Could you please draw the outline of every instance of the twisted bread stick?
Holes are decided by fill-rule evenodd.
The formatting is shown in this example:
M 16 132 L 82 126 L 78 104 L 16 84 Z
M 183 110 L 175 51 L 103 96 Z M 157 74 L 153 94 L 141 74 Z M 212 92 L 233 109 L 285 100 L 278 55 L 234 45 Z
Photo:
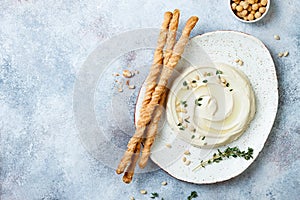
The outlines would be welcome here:
M 172 19 L 170 23 L 169 30 L 167 38 L 166 47 L 166 49 L 164 53 L 164 58 L 163 63 L 165 66 L 168 62 L 170 57 L 171 57 L 173 48 L 176 42 L 176 36 L 179 22 L 180 12 L 178 9 L 175 9 L 173 13 L 173 15 Z
M 141 143 L 138 143 L 135 150 L 134 155 L 132 155 L 131 162 L 127 169 L 126 168 L 126 172 L 124 174 L 123 178 L 123 182 L 128 184 L 129 183 L 131 182 L 133 177 L 136 164 L 137 161 L 139 157 L 141 145 Z
M 164 21 L 162 25 L 157 44 L 157 47 L 154 53 L 154 59 L 148 76 L 145 82 L 146 82 L 146 90 L 144 98 L 142 104 L 140 112 L 140 114 L 144 112 L 147 106 L 151 99 L 153 91 L 154 91 L 158 77 L 159 77 L 163 62 L 163 49 L 166 43 L 168 30 L 170 22 L 173 16 L 171 12 L 166 12 L 164 16 Z
M 172 13 L 167 11 L 164 15 L 164 20 L 162 24 L 157 44 L 157 47 L 154 54 L 154 58 L 153 63 L 151 67 L 150 72 L 146 80 L 146 90 L 144 98 L 142 104 L 140 112 L 140 116 L 142 116 L 142 113 L 146 111 L 145 110 L 151 100 L 152 94 L 156 86 L 156 82 L 162 67 L 163 61 L 163 48 L 164 48 L 167 36 L 167 33 L 170 22 L 172 18 Z M 128 143 L 127 147 L 128 147 L 121 160 L 116 171 L 117 175 L 123 173 L 126 167 L 130 161 L 132 155 L 136 148 L 136 145 L 141 142 L 144 131 L 142 132 L 136 132 L 134 136 L 132 137 Z
M 155 111 L 155 114 L 153 118 L 153 124 L 151 120 L 151 123 L 148 128 L 148 135 L 144 145 L 143 153 L 140 161 L 139 164 L 141 167 L 141 160 L 145 161 L 144 162 L 143 164 L 143 168 L 146 166 L 148 158 L 150 155 L 150 148 L 152 145 L 155 139 L 157 131 L 158 125 L 163 109 L 163 105 L 165 101 L 166 95 L 166 93 L 164 93 L 160 101 L 160 102 Z M 130 165 L 128 167 L 123 177 L 123 182 L 128 183 L 130 183 L 134 174 L 134 170 L 136 165 L 136 163 L 139 157 L 141 147 L 141 143 L 138 143 L 136 147 L 135 154 L 132 156 Z M 150 146 L 147 149 L 146 146 Z M 145 147 L 147 151 L 145 151 L 144 153 Z M 143 158 L 144 155 L 144 160 Z
M 161 116 L 162 110 L 161 106 L 160 108 L 156 109 L 153 117 L 147 129 L 146 129 L 144 134 L 146 139 L 144 145 L 141 158 L 140 159 L 139 164 L 140 168 L 144 168 L 146 165 L 150 155 L 150 149 L 156 137 L 158 124 Z M 172 55 L 172 51 L 176 42 L 176 37 L 178 26 L 180 14 L 180 11 L 176 8 L 173 13 L 173 15 L 172 19 L 170 23 L 169 30 L 167 38 L 166 46 L 166 50 L 164 52 L 164 56 L 163 65 L 166 66 L 169 60 Z M 160 101 L 160 105 L 163 105 L 165 100 L 166 93 L 164 93 Z
M 191 31 L 197 23 L 198 19 L 197 17 L 191 17 L 187 22 L 182 34 L 179 40 L 175 45 L 174 50 L 170 59 L 166 66 L 164 65 L 160 80 L 157 87 L 156 87 L 146 111 L 142 118 L 140 120 L 137 128 L 136 133 L 140 131 L 144 131 L 146 126 L 149 122 L 153 113 L 155 106 L 159 102 L 161 97 L 165 92 L 168 81 L 172 74 L 173 70 L 177 64 L 181 56 L 188 41 L 189 36 Z M 142 168 L 146 165 L 148 159 L 151 146 L 154 141 L 157 130 L 157 124 L 159 120 L 161 113 L 158 112 L 156 116 L 154 113 L 155 121 L 153 120 L 152 130 L 149 130 L 154 137 L 147 138 L 148 143 L 146 139 L 147 146 L 146 143 L 143 152 L 142 157 L 138 165 Z
M 168 62 L 166 66 L 164 66 L 161 75 L 158 85 L 157 85 L 153 94 L 150 102 L 144 115 L 143 114 L 138 123 L 138 126 L 136 130 L 136 134 L 140 135 L 141 133 L 140 132 L 144 131 L 146 126 L 150 121 L 151 120 L 151 116 L 163 93 L 165 92 L 167 83 L 168 83 L 168 79 L 171 77 L 173 70 L 176 66 L 181 56 L 188 41 L 191 30 L 193 29 L 196 24 L 198 20 L 198 17 L 192 16 L 187 22 L 185 26 L 181 36 L 179 40 L 176 44 L 173 51 L 172 55 Z
M 152 119 L 150 124 L 147 129 L 147 137 L 145 141 L 144 146 L 141 157 L 139 161 L 139 164 L 140 168 L 144 168 L 146 165 L 150 155 L 150 150 L 153 143 L 154 143 L 157 132 L 158 126 L 163 109 L 163 107 L 166 97 L 166 91 L 162 96 L 158 107 L 155 110 L 154 115 Z

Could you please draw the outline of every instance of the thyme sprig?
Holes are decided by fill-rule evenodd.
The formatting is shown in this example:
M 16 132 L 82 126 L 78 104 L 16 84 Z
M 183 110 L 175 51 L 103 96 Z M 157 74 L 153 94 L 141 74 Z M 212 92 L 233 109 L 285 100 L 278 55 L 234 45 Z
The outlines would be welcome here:
M 195 171 L 201 168 L 205 168 L 208 164 L 217 163 L 218 163 L 223 160 L 231 157 L 236 158 L 240 157 L 245 159 L 246 160 L 253 158 L 253 149 L 249 147 L 247 152 L 243 151 L 241 151 L 237 146 L 232 148 L 231 147 L 227 147 L 222 153 L 218 148 L 218 153 L 214 153 L 212 158 L 208 160 L 204 161 L 202 160 L 198 166 L 193 169 L 193 171 Z

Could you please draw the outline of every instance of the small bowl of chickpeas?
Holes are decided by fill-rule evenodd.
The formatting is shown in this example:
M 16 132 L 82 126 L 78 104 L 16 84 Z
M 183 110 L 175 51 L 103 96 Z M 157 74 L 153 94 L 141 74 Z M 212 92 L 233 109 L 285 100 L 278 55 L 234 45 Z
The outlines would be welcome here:
M 258 21 L 262 19 L 267 13 L 269 9 L 270 5 L 270 0 L 229 0 L 229 3 L 230 9 L 233 14 L 239 21 L 247 23 L 253 23 Z

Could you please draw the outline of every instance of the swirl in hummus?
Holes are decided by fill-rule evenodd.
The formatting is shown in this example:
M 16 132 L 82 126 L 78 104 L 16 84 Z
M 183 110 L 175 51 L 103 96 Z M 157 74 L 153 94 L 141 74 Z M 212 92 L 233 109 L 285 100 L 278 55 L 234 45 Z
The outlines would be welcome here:
M 240 71 L 234 68 L 224 64 L 217 63 L 215 68 L 213 67 L 189 68 L 178 78 L 174 81 L 168 98 L 167 107 L 167 116 L 168 122 L 172 129 L 176 131 L 179 137 L 195 146 L 206 148 L 222 146 L 227 144 L 235 140 L 242 135 L 247 128 L 255 113 L 255 96 L 248 78 Z

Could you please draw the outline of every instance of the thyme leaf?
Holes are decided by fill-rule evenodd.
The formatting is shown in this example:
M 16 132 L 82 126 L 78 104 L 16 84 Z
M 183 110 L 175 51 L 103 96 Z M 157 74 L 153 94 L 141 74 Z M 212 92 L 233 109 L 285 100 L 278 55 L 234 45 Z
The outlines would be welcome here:
M 221 70 L 217 70 L 216 73 L 216 75 L 220 74 L 224 74 L 223 73 Z
M 154 198 L 159 197 L 159 194 L 155 192 L 156 193 L 151 193 L 152 196 L 149 198 L 156 199 Z

